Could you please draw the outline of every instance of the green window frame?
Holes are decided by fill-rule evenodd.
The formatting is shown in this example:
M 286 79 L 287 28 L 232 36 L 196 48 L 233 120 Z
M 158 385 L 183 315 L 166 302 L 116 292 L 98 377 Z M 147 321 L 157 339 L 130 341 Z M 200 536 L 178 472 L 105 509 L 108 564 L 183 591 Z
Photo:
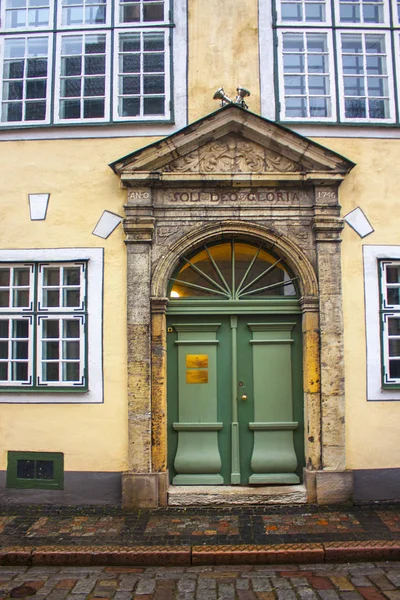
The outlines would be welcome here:
M 64 489 L 64 454 L 59 452 L 30 452 L 8 451 L 6 483 L 6 488 L 31 489 Z
M 88 387 L 87 362 L 87 335 L 88 321 L 86 292 L 87 286 L 87 261 L 76 261 L 58 262 L 0 262 L 0 392 L 41 391 L 86 391 Z
M 400 261 L 388 260 L 381 260 L 378 262 L 380 285 L 380 313 L 381 335 L 381 350 L 382 388 L 400 388 Z

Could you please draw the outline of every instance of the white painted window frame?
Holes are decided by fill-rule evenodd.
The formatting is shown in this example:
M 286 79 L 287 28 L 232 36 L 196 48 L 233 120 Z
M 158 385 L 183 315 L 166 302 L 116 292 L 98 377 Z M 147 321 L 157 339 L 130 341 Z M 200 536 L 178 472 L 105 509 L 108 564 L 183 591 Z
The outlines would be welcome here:
M 19 389 L 11 392 L 6 391 L 0 393 L 0 403 L 46 403 L 50 404 L 69 403 L 77 404 L 84 403 L 103 403 L 103 395 L 102 340 L 103 306 L 104 253 L 102 248 L 66 248 L 64 249 L 34 249 L 0 250 L 0 262 L 20 263 L 29 262 L 74 262 L 87 261 L 87 295 L 88 299 L 87 348 L 88 391 L 81 391 L 77 388 L 72 392 L 66 391 L 58 392 L 25 391 L 22 386 L 18 385 Z M 71 310 L 71 317 L 75 314 Z
M 329 29 L 321 29 L 305 28 L 295 29 L 293 28 L 287 29 L 283 27 L 278 30 L 278 69 L 280 108 L 280 120 L 287 122 L 293 121 L 297 122 L 305 118 L 307 123 L 318 122 L 329 122 L 336 121 L 337 117 L 336 112 L 336 91 L 335 82 L 333 76 L 334 71 L 333 50 L 333 44 L 332 31 Z M 330 95 L 332 114 L 328 117 L 294 117 L 286 116 L 284 81 L 284 64 L 283 41 L 283 35 L 287 33 L 294 34 L 325 34 L 327 37 L 328 59 L 329 65 L 328 73 L 330 90 Z M 305 77 L 309 78 L 310 74 Z
M 50 122 L 51 98 L 52 63 L 53 49 L 53 35 L 46 33 L 31 33 L 25 34 L 19 33 L 15 35 L 6 35 L 0 38 L 0 115 L 0 124 L 7 126 L 33 127 L 36 125 L 48 125 Z M 4 99 L 4 76 L 5 54 L 5 42 L 9 39 L 21 39 L 36 38 L 48 38 L 48 63 L 46 85 L 46 119 L 38 121 L 2 121 L 3 103 L 8 101 Z M 22 101 L 26 104 L 26 98 Z
M 311 27 L 312 25 L 320 27 L 330 27 L 332 23 L 331 14 L 331 4 L 330 0 L 321 0 L 321 3 L 325 3 L 325 17 L 326 17 L 324 21 L 308 21 L 304 19 L 301 21 L 296 21 L 282 20 L 282 9 L 281 11 L 282 0 L 276 0 L 276 10 L 277 24 L 282 27 L 289 26 L 289 25 L 298 26 Z M 303 5 L 303 16 L 305 13 L 304 4 L 305 6 L 307 0 L 299 0 L 298 3 Z
M 155 28 L 160 27 L 169 23 L 169 15 L 171 8 L 169 0 L 164 0 L 164 21 L 141 21 L 128 23 L 120 20 L 120 12 L 121 0 L 115 0 L 114 11 L 115 9 L 115 15 L 114 15 L 116 27 L 127 28 L 131 29 L 135 27 L 139 28 L 144 26 L 155 27 Z M 140 0 L 140 8 L 142 9 L 143 0 Z M 177 1 L 180 2 L 180 0 Z
M 2 30 L 6 32 L 13 33 L 23 32 L 24 33 L 28 31 L 33 31 L 36 29 L 32 26 L 26 25 L 22 27 L 6 27 L 6 0 L 3 0 L 0 7 L 1 23 L 5 25 L 2 26 Z M 54 4 L 52 0 L 49 0 L 50 5 L 49 8 L 49 21 L 47 26 L 40 26 L 39 30 L 51 30 L 53 26 L 54 16 Z M 26 5 L 28 4 L 28 0 L 26 0 Z M 25 10 L 28 10 L 27 6 Z
M 382 364 L 381 347 L 380 285 L 379 268 L 378 260 L 400 260 L 400 246 L 363 245 L 363 252 L 364 283 L 365 297 L 365 314 L 366 336 L 367 362 L 367 401 L 400 401 L 400 390 L 387 388 L 382 388 L 382 377 L 381 366 Z
M 113 120 L 123 122 L 158 121 L 163 121 L 171 119 L 171 61 L 170 57 L 171 39 L 171 33 L 169 28 L 165 28 L 149 27 L 148 29 L 138 28 L 123 28 L 115 30 L 114 41 L 114 63 L 113 72 L 114 74 L 113 89 L 114 96 L 113 101 Z M 164 103 L 165 111 L 164 115 L 144 115 L 128 117 L 118 115 L 119 81 L 119 37 L 123 34 L 131 34 L 138 33 L 142 36 L 145 33 L 152 33 L 150 32 L 164 33 L 165 47 L 164 45 L 165 65 L 164 73 L 165 81 L 165 98 Z M 140 77 L 143 77 L 143 70 L 140 71 Z M 143 55 L 141 53 L 141 64 Z
M 66 25 L 62 23 L 63 5 L 65 0 L 56 0 L 59 4 L 57 15 L 57 29 L 60 31 L 68 31 L 70 30 L 78 32 L 83 30 L 92 29 L 99 29 L 106 28 L 111 26 L 111 16 L 112 12 L 110 0 L 107 0 L 106 5 L 106 16 L 105 23 L 84 23 L 80 25 Z
M 367 30 L 363 27 L 357 28 L 341 29 L 336 31 L 336 41 L 338 60 L 338 84 L 340 112 L 340 118 L 343 123 L 372 123 L 376 124 L 383 123 L 395 123 L 395 98 L 391 48 L 390 33 L 386 31 L 378 31 L 374 28 L 373 30 Z M 341 35 L 353 35 L 351 34 L 364 36 L 367 35 L 379 35 L 385 37 L 385 43 L 387 62 L 386 66 L 387 70 L 388 93 L 390 117 L 385 119 L 360 118 L 348 117 L 345 116 L 345 101 L 343 69 L 343 63 L 341 49 Z M 364 53 L 362 56 L 365 57 Z
M 382 23 L 366 23 L 361 20 L 355 23 L 345 22 L 341 22 L 340 17 L 340 0 L 334 0 L 334 6 L 336 26 L 342 28 L 348 28 L 352 29 L 356 28 L 369 29 L 373 29 L 373 30 L 381 28 L 388 27 L 390 22 L 389 2 L 385 1 L 383 3 L 383 14 L 384 18 Z M 354 0 L 354 4 L 357 1 L 360 5 L 361 11 L 362 9 L 363 0 L 358 0 Z
M 111 65 L 111 33 L 102 29 L 83 29 L 79 30 L 68 30 L 57 34 L 56 45 L 56 57 L 54 89 L 54 124 L 79 124 L 102 123 L 106 123 L 110 121 L 110 114 L 111 94 L 110 90 L 111 82 L 111 75 L 110 71 Z M 105 36 L 106 41 L 105 64 L 105 112 L 104 117 L 84 118 L 68 119 L 60 117 L 61 83 L 61 51 L 63 38 L 68 37 L 82 36 L 85 37 L 94 35 L 100 35 Z M 84 78 L 84 69 L 80 78 Z M 82 57 L 86 56 L 82 53 Z M 84 102 L 83 98 L 81 101 Z

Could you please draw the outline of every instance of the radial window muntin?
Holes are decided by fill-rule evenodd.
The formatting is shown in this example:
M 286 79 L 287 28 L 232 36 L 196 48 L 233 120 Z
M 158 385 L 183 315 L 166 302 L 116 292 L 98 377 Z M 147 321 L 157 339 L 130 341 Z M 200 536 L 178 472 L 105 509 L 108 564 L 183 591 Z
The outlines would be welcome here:
M 282 258 L 275 255 L 268 249 L 262 246 L 236 239 L 228 239 L 221 242 L 210 244 L 206 244 L 190 255 L 183 257 L 176 271 L 170 281 L 169 298 L 173 300 L 202 299 L 233 301 L 238 300 L 247 300 L 277 297 L 294 298 L 298 297 L 297 284 L 297 278 L 293 276 Z

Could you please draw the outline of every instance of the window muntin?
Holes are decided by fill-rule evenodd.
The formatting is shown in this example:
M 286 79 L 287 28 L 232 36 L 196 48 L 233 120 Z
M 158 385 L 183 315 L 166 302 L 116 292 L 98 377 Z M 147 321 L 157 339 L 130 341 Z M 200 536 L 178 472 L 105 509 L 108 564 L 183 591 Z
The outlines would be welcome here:
M 118 78 L 114 85 L 118 95 L 115 108 L 115 120 L 130 119 L 140 116 L 155 119 L 161 119 L 168 111 L 166 104 L 169 94 L 168 84 L 169 80 L 166 69 L 169 62 L 168 53 L 169 47 L 165 32 L 157 30 L 142 32 L 130 32 L 124 31 L 120 33 L 117 42 L 118 46 L 115 52 L 117 64 L 115 70 Z
M 335 96 L 330 74 L 333 68 L 332 61 L 331 38 L 327 33 L 308 31 L 289 31 L 280 32 L 281 52 L 281 90 L 283 90 L 283 113 L 286 119 L 297 119 L 331 120 L 335 109 L 334 100 Z
M 342 120 L 349 120 L 392 121 L 394 110 L 392 105 L 393 99 L 392 79 L 390 70 L 390 60 L 387 49 L 388 43 L 386 33 L 377 33 L 348 32 L 340 34 L 339 40 L 341 51 L 340 59 L 342 76 L 340 83 L 342 104 Z
M 86 362 L 86 339 L 87 323 L 86 300 L 86 262 L 74 263 L 48 263 L 14 264 L 0 263 L 0 364 L 0 389 L 18 386 L 36 389 L 41 387 L 62 388 L 83 388 L 87 387 Z
M 284 24 L 288 23 L 297 24 L 312 24 L 316 23 L 321 24 L 329 24 L 330 20 L 330 3 L 326 0 L 282 0 L 278 5 L 278 21 Z

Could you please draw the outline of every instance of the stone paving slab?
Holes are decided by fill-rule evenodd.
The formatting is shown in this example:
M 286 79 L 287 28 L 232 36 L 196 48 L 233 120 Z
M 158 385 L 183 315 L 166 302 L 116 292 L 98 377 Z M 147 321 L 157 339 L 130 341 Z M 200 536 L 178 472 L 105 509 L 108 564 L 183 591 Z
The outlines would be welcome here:
M 56 567 L 0 567 L 0 599 L 29 598 L 36 600 L 203 600 L 400 600 L 400 562 L 369 562 L 365 563 L 336 564 L 308 563 L 299 565 L 263 566 L 258 565 L 147 567 Z

